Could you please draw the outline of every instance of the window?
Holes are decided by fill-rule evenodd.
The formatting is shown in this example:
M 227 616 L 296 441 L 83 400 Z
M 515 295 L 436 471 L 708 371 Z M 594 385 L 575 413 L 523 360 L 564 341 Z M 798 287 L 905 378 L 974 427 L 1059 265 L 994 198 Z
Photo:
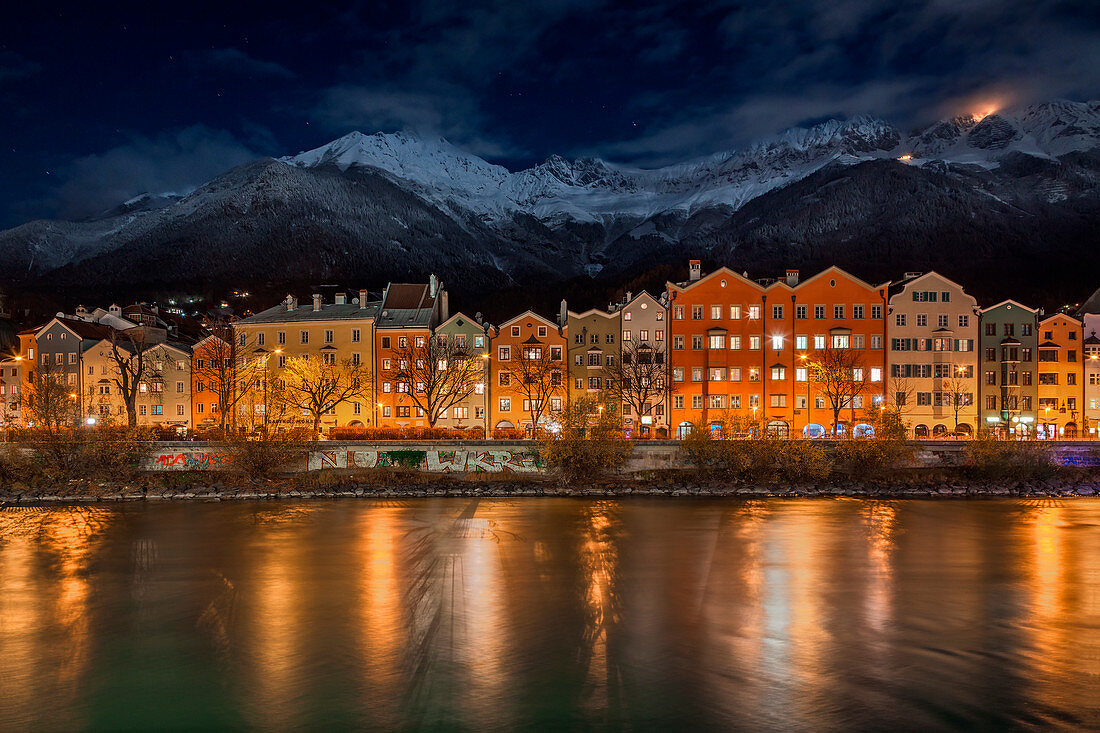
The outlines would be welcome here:
M 692 320 L 703 320 L 703 305 L 692 305 Z
M 692 367 L 692 382 L 698 382 L 703 381 L 703 371 L 704 371 L 702 367 Z
M 302 330 L 300 333 L 300 344 L 304 345 L 309 343 L 309 332 L 306 330 Z
M 772 318 L 775 320 L 782 320 L 784 316 L 784 309 L 782 305 L 773 305 L 772 310 Z
M 645 329 L 639 331 L 639 337 L 640 341 L 645 342 L 649 340 L 649 331 Z
M 895 326 L 900 327 L 906 327 L 906 314 L 900 313 L 895 315 Z
M 500 372 L 498 375 L 498 386 L 510 386 L 510 372 Z
M 808 347 L 808 337 L 805 335 L 795 335 L 795 350 L 805 351 Z
M 1023 323 L 1025 324 L 1021 324 L 1021 335 L 1026 336 L 1032 336 L 1032 324 L 1028 323 Z
M 949 328 L 949 316 L 946 314 L 939 314 L 937 317 L 937 326 L 940 328 Z
M 716 382 L 725 381 L 726 372 L 725 368 L 716 367 L 710 369 L 708 376 L 709 381 Z
M 916 325 L 919 327 L 927 327 L 927 314 L 917 314 L 916 319 Z
M 969 315 L 962 314 L 958 316 L 958 326 L 961 328 L 967 328 L 969 325 Z
M 804 382 L 808 381 L 808 369 L 805 367 L 797 367 L 795 370 L 795 382 Z
M 853 313 L 852 315 L 853 319 L 864 319 L 864 305 L 853 305 Z
M 771 394 L 770 397 L 770 406 L 774 408 L 781 408 L 786 407 L 786 394 Z
M 725 409 L 725 395 L 709 395 L 708 405 L 710 409 Z
M 729 369 L 729 381 L 734 382 L 741 382 L 741 367 L 733 367 Z
M 139 414 L 143 416 L 147 414 L 147 410 L 146 405 L 140 405 L 139 408 Z
M 562 352 L 561 347 L 557 346 L 550 346 L 550 359 L 553 361 L 562 361 Z
M 630 341 L 632 337 L 631 330 L 624 330 L 622 335 L 623 341 Z M 576 338 L 581 339 L 578 343 L 583 343 L 583 335 L 579 334 Z
M 730 311 L 730 320 L 740 320 L 742 316 L 742 310 L 741 305 L 730 305 L 729 309 Z
M 163 405 L 152 405 L 152 415 L 163 415 Z
M 729 350 L 741 350 L 741 335 L 734 335 L 729 337 Z
M 684 345 L 685 341 L 684 336 L 680 335 L 673 335 L 673 350 L 684 350 Z
M 624 311 L 623 315 L 623 319 L 624 321 L 628 321 L 632 320 L 632 312 L 628 311 Z
M 748 307 L 748 320 L 760 320 L 760 306 L 756 305 L 752 305 Z
M 692 335 L 692 350 L 703 350 L 703 335 Z
M 713 334 L 709 336 L 709 343 L 708 348 L 713 349 L 724 349 L 726 345 L 725 335 L 721 334 Z
M 814 350 L 822 350 L 826 348 L 826 339 L 825 335 L 821 334 L 815 334 L 814 337 Z
M 750 335 L 749 338 L 749 350 L 759 350 L 761 347 L 761 336 L 757 335 Z
M 839 349 L 846 349 L 850 348 L 850 335 L 846 334 L 834 334 L 831 339 L 832 348 Z
M 673 307 L 673 320 L 684 320 L 684 307 L 678 305 Z
M 391 348 L 391 337 L 383 336 L 381 339 L 381 348 L 387 349 Z
M 775 350 L 782 350 L 783 346 L 784 337 L 780 335 L 774 335 L 771 337 L 772 347 Z
M 865 349 L 865 339 L 864 335 L 860 334 L 852 335 L 852 349 Z
M 713 320 L 722 320 L 722 313 L 723 309 L 721 305 L 712 305 L 710 318 Z
M 324 333 L 324 341 L 327 345 L 333 343 L 334 338 L 334 334 L 333 330 L 326 329 Z
M 882 305 L 871 305 L 871 319 L 882 319 Z
M 882 381 L 882 369 L 877 367 L 872 367 L 870 370 L 870 382 L 878 382 Z
M 771 368 L 771 380 L 785 380 L 785 367 L 776 366 Z
M 1066 374 L 1066 385 L 1077 385 L 1076 378 L 1076 373 L 1070 372 Z
M 825 305 L 819 304 L 814 306 L 814 318 L 818 320 L 825 319 Z
M 795 316 L 797 320 L 807 320 L 807 311 L 808 309 L 806 305 L 796 305 Z
M 834 305 L 833 312 L 833 319 L 841 320 L 845 318 L 845 305 Z
M 510 361 L 510 347 L 506 346 L 501 346 L 498 350 L 498 361 Z
M 673 401 L 673 405 L 674 409 L 684 409 L 684 395 L 674 395 Z
M 696 395 L 692 395 L 692 409 L 702 409 L 703 405 L 703 395 L 699 394 L 694 394 Z
M 672 370 L 672 378 L 674 382 L 684 382 L 684 367 L 674 367 Z

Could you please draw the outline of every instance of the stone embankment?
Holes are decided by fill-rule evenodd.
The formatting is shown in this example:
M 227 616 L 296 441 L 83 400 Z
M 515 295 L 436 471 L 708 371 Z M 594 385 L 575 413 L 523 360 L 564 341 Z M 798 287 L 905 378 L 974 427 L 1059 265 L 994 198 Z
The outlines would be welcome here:
M 76 504 L 102 502 L 165 501 L 254 501 L 353 498 L 380 499 L 442 497 L 718 497 L 755 498 L 846 497 L 875 499 L 892 498 L 1091 497 L 1100 494 L 1099 477 L 992 481 L 946 478 L 927 480 L 912 477 L 899 481 L 828 481 L 800 484 L 778 484 L 732 481 L 701 481 L 685 477 L 637 478 L 599 480 L 573 487 L 553 478 L 541 477 L 487 480 L 474 476 L 401 477 L 389 480 L 366 480 L 356 475 L 331 475 L 323 485 L 293 476 L 261 483 L 219 480 L 166 486 L 154 477 L 122 484 L 75 481 L 48 489 L 20 486 L 0 487 L 0 504 Z

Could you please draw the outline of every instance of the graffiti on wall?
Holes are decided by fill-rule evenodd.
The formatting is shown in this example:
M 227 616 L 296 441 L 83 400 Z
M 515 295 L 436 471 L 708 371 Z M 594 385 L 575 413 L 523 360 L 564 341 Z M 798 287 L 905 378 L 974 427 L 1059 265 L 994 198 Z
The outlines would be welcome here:
M 163 453 L 158 454 L 153 461 L 153 468 L 161 470 L 216 470 L 224 468 L 232 462 L 233 457 L 230 453 L 222 452 L 213 452 L 193 450 L 185 450 L 177 452 Z
M 329 449 L 310 452 L 308 465 L 309 470 L 333 468 L 371 468 L 400 467 L 432 472 L 452 472 L 541 473 L 543 467 L 536 454 L 529 451 L 487 448 L 483 449 L 416 450 Z

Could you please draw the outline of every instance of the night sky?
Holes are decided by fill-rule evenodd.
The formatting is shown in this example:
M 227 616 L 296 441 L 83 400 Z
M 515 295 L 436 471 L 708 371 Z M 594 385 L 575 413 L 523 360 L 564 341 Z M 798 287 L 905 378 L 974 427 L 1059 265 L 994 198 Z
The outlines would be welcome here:
M 357 128 L 365 132 L 405 129 L 445 136 L 459 146 L 516 170 L 556 153 L 654 165 L 728 149 L 796 125 L 869 112 L 906 127 L 953 114 L 1061 98 L 1084 100 L 1100 95 L 1100 5 L 1094 0 L 1061 3 L 1002 0 L 911 2 L 848 0 L 805 2 L 616 3 L 526 0 L 509 2 L 304 3 L 282 12 L 276 4 L 223 2 L 207 12 L 192 4 L 8 3 L 0 25 L 0 228 L 38 217 L 85 217 L 145 191 L 182 193 L 226 169 L 261 155 L 286 155 L 317 146 Z

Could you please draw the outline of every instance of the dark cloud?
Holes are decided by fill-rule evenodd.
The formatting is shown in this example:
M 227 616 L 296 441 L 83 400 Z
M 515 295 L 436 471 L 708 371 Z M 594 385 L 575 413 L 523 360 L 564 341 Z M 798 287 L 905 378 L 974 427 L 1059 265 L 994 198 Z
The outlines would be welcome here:
M 22 80 L 32 76 L 39 72 L 42 67 L 39 63 L 32 61 L 13 51 L 0 48 L 0 87 L 9 82 Z
M 185 57 L 192 65 L 201 70 L 211 70 L 220 74 L 227 74 L 255 78 L 293 79 L 296 75 L 291 70 L 278 63 L 255 58 L 237 48 L 219 48 L 215 49 L 186 52 Z
M 58 214 L 67 218 L 80 218 L 99 213 L 142 193 L 161 194 L 186 194 L 205 181 L 237 165 L 258 158 L 259 154 L 242 143 L 226 131 L 211 129 L 202 125 L 196 125 L 178 130 L 162 133 L 152 138 L 138 135 L 124 144 L 103 152 L 78 158 L 63 171 L 64 181 L 57 191 L 55 202 Z

